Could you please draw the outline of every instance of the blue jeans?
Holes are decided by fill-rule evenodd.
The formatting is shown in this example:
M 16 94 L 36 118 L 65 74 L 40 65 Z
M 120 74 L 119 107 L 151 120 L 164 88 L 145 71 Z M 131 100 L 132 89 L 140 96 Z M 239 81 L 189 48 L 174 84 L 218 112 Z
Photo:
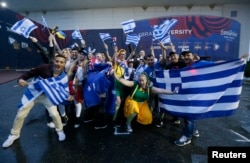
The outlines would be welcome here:
M 184 134 L 187 138 L 191 139 L 195 130 L 196 130 L 196 124 L 194 120 L 184 120 L 185 125 L 184 130 Z

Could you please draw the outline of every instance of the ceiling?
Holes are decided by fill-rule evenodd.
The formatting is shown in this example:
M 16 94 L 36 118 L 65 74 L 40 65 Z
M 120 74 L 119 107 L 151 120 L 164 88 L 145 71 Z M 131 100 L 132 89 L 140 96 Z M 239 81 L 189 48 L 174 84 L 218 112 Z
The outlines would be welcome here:
M 235 4 L 250 4 L 250 0 L 0 0 L 0 2 L 6 2 L 7 4 L 7 8 L 19 13 L 32 12 L 39 12 L 68 10 L 94 9 L 95 8 L 107 8 L 130 7 L 137 7 L 160 6 L 176 6 L 199 5 L 212 5 Z

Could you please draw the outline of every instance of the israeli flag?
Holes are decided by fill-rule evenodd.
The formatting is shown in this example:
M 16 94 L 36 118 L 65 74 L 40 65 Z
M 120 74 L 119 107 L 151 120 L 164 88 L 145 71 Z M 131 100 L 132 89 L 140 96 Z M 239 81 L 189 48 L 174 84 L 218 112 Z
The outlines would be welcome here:
M 37 78 L 33 80 L 31 84 L 27 87 L 24 93 L 18 106 L 19 109 L 21 109 L 26 106 L 32 101 L 42 94 L 45 93 L 52 103 L 52 104 L 57 105 L 63 103 L 67 100 L 69 96 L 68 79 L 68 78 L 65 72 L 63 72 L 60 76 L 44 79 L 40 77 Z
M 133 32 L 136 26 L 135 22 L 132 18 L 131 20 L 125 21 L 121 23 L 123 30 L 125 34 L 132 32 Z
M 153 40 L 158 40 L 162 42 L 164 42 L 162 41 L 166 42 L 168 38 L 166 36 L 171 28 L 177 23 L 177 20 L 176 19 L 172 19 L 170 20 L 166 20 L 160 25 L 154 25 L 153 30 Z
M 44 17 L 42 16 L 43 29 L 42 30 L 44 30 L 46 28 L 48 28 L 48 26 Z
M 195 67 L 188 67 L 181 69 L 176 70 L 172 70 L 156 71 L 156 81 L 159 87 L 166 89 L 172 90 L 176 87 L 179 87 L 179 93 L 174 95 L 159 95 L 159 107 L 163 112 L 167 112 L 175 116 L 184 118 L 189 119 L 198 119 L 215 117 L 228 116 L 233 114 L 237 109 L 239 105 L 241 92 L 242 88 L 242 82 L 246 61 L 238 59 L 230 61 L 217 63 Z
M 111 39 L 111 37 L 109 33 L 99 33 L 99 35 L 101 39 L 103 42 L 108 39 Z
M 74 30 L 72 33 L 72 37 L 73 39 L 77 39 L 82 40 L 83 39 L 81 34 L 79 30 Z
M 24 37 L 28 38 L 30 33 L 32 33 L 30 32 L 38 27 L 33 23 L 33 22 L 26 18 L 23 19 L 15 23 L 11 28 L 12 31 L 19 34 L 24 36 Z
M 126 45 L 130 44 L 131 43 L 135 45 L 136 46 L 137 46 L 140 40 L 140 36 L 136 34 L 127 34 L 126 37 Z

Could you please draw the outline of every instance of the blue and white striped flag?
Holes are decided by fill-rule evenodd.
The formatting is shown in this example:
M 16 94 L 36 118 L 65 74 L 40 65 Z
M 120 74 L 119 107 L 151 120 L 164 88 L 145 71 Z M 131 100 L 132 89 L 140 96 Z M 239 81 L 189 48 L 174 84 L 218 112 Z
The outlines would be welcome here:
M 68 79 L 67 75 L 63 72 L 60 76 L 44 79 L 43 79 L 40 77 L 36 78 L 26 89 L 18 106 L 19 109 L 21 109 L 27 105 L 32 101 L 34 100 L 43 93 L 47 94 L 46 95 L 54 105 L 57 105 L 66 102 L 69 96 Z
M 170 35 L 168 35 L 162 39 L 161 42 L 164 44 L 171 43 L 171 40 Z
M 83 39 L 81 34 L 79 30 L 77 29 L 72 32 L 72 37 L 73 39 L 77 39 L 82 40 Z
M 216 63 L 204 66 L 199 66 L 194 68 L 190 67 L 182 68 L 184 69 L 172 70 L 156 71 L 156 80 L 159 87 L 172 90 L 177 86 L 179 87 L 179 93 L 175 95 L 160 95 L 159 102 L 160 109 L 163 111 L 168 112 L 175 116 L 190 119 L 198 119 L 215 117 L 228 116 L 233 114 L 237 109 L 239 104 L 241 91 L 242 87 L 242 81 L 246 62 L 242 60 L 238 59 L 236 60 L 228 61 L 226 62 Z
M 48 28 L 48 26 L 44 17 L 42 16 L 43 29 L 42 30 L 44 30 L 46 28 Z
M 111 37 L 109 33 L 99 33 L 99 35 L 101 39 L 103 42 L 108 39 L 111 39 Z
M 132 18 L 131 20 L 125 21 L 121 23 L 123 30 L 125 34 L 132 32 L 133 32 L 136 26 L 135 22 Z
M 140 40 L 140 36 L 136 34 L 127 34 L 126 37 L 126 45 L 130 44 L 131 43 L 135 45 L 136 46 L 137 46 Z
M 153 40 L 158 40 L 162 42 L 166 42 L 167 39 L 168 41 L 168 37 L 165 36 L 168 35 L 169 30 L 177 23 L 177 20 L 176 19 L 172 19 L 170 20 L 166 20 L 160 25 L 154 25 L 153 30 Z M 170 40 L 170 37 L 169 38 Z
M 23 19 L 15 23 L 11 28 L 12 31 L 19 34 L 24 36 L 24 37 L 28 38 L 31 31 L 37 28 L 37 27 L 33 22 L 26 18 Z

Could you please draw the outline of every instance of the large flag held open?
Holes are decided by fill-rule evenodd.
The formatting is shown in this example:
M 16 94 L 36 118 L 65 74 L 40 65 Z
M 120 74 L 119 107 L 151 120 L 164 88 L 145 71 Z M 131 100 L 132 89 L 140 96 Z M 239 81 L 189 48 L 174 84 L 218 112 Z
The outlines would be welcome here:
M 63 103 L 67 101 L 69 96 L 68 79 L 67 75 L 63 72 L 60 76 L 44 79 L 43 79 L 40 77 L 36 78 L 26 89 L 18 106 L 19 109 L 21 109 L 27 105 L 32 101 L 34 100 L 43 93 L 47 94 L 46 95 L 54 105 L 57 105 Z
M 161 110 L 170 113 L 175 116 L 190 119 L 198 119 L 215 117 L 228 116 L 233 114 L 237 109 L 239 104 L 241 91 L 242 87 L 242 80 L 244 75 L 244 71 L 246 62 L 242 60 L 239 59 L 235 60 L 217 63 L 205 66 L 195 67 L 196 68 L 188 67 L 182 69 L 172 70 L 156 71 L 156 80 L 159 87 L 173 90 L 177 85 L 179 88 L 179 94 L 173 95 L 159 95 L 159 106 Z
M 15 23 L 11 28 L 12 31 L 19 34 L 24 36 L 24 37 L 28 38 L 31 32 L 32 31 L 38 27 L 30 20 L 26 18 L 23 19 Z

